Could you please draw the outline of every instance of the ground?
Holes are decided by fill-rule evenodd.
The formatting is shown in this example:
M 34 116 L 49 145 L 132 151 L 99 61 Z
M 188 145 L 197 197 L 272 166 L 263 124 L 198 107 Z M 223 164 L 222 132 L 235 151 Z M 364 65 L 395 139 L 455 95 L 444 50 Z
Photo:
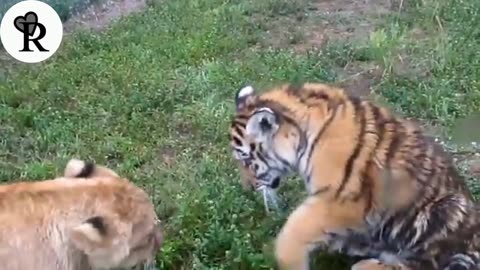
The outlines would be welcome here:
M 167 225 L 167 240 L 158 259 L 158 269 L 272 269 L 274 265 L 271 252 L 272 242 L 286 215 L 304 194 L 299 182 L 289 181 L 282 186 L 282 195 L 289 208 L 280 215 L 265 215 L 260 197 L 241 190 L 238 173 L 232 162 L 226 134 L 233 111 L 233 94 L 247 82 L 259 87 L 286 81 L 322 81 L 340 85 L 352 92 L 375 100 L 408 117 L 417 119 L 453 153 L 472 190 L 479 194 L 480 147 L 480 50 L 480 2 L 476 0 L 455 1 L 413 0 L 384 1 L 376 0 L 294 0 L 188 0 L 151 0 L 143 2 L 121 0 L 98 4 L 66 21 L 67 34 L 61 48 L 53 58 L 39 65 L 12 64 L 6 55 L 0 55 L 0 181 L 12 181 L 16 179 L 41 179 L 57 175 L 70 157 L 90 159 L 109 166 L 148 189 L 158 207 L 158 212 Z M 319 254 L 314 260 L 319 269 L 348 269 L 349 258 Z

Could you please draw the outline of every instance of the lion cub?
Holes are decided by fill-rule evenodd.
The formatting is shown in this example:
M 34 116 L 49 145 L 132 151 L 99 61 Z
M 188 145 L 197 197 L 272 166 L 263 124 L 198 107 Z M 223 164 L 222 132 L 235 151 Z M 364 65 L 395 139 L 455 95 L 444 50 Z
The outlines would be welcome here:
M 68 163 L 64 172 L 64 176 L 50 180 L 31 182 L 24 182 L 0 185 L 0 260 L 2 269 L 15 270 L 33 269 L 38 270 L 79 270 L 110 269 L 120 267 L 130 267 L 153 263 L 156 254 L 161 246 L 163 238 L 160 222 L 154 210 L 154 206 L 146 193 L 127 180 L 122 178 L 108 168 L 72 158 Z

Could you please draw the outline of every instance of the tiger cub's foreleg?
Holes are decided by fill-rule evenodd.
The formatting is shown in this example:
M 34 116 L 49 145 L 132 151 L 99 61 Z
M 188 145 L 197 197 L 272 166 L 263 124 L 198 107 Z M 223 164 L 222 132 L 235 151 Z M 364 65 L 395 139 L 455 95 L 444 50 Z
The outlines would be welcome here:
M 374 259 L 365 259 L 367 260 L 362 260 L 358 262 L 351 267 L 351 270 L 411 270 L 411 268 L 401 264 L 395 265 L 391 265 L 382 263 L 380 260 Z
M 326 242 L 330 232 L 340 231 L 351 228 L 357 228 L 363 226 L 363 211 L 359 211 L 358 207 L 358 203 L 333 201 L 323 198 L 313 196 L 308 198 L 291 214 L 277 237 L 275 245 L 275 256 L 280 270 L 309 270 L 309 252 L 319 243 Z

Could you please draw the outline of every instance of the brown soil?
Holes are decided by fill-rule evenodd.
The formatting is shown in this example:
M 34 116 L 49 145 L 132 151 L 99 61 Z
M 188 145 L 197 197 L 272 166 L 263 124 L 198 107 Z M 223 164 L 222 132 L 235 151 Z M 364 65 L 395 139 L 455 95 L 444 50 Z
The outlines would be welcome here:
M 368 62 L 350 62 L 344 67 L 338 71 L 340 77 L 335 84 L 343 88 L 350 93 L 361 96 L 368 96 L 373 92 L 375 84 L 380 81 L 383 74 L 383 69 L 378 65 L 374 63 Z
M 307 24 L 305 28 L 305 41 L 295 46 L 296 50 L 301 52 L 313 47 L 316 48 L 321 47 L 330 42 L 340 41 L 345 42 L 362 42 L 366 41 L 382 19 L 398 8 L 397 3 L 393 0 L 317 0 L 310 9 L 312 11 L 313 23 Z M 338 72 L 339 78 L 336 84 L 344 88 L 351 93 L 362 96 L 366 96 L 370 95 L 374 87 L 379 81 L 383 74 L 383 68 L 377 64 L 370 62 L 350 62 Z
M 331 42 L 339 41 L 344 42 L 363 42 L 368 40 L 369 36 L 388 15 L 401 9 L 404 0 L 318 0 L 310 3 L 306 13 L 282 17 L 269 24 L 267 32 L 263 41 L 263 45 L 279 48 L 292 48 L 300 54 L 310 49 L 319 49 Z M 372 91 L 383 75 L 383 67 L 373 62 L 352 62 L 338 69 L 339 78 L 336 84 L 347 89 L 351 93 L 367 97 Z M 404 64 L 400 72 L 409 69 Z
M 375 30 L 376 26 L 383 18 L 399 8 L 398 0 L 317 0 L 309 5 L 308 10 L 305 14 L 296 14 L 295 18 L 293 16 L 281 18 L 275 22 L 271 23 L 270 28 L 267 34 L 268 38 L 265 41 L 265 45 L 277 47 L 290 47 L 292 44 L 297 51 L 303 52 L 311 48 L 316 48 L 324 46 L 327 42 L 338 40 L 347 41 L 354 40 L 358 41 L 368 38 L 370 33 Z
M 306 26 L 305 33 L 306 31 L 305 42 L 297 46 L 297 50 L 304 50 L 309 48 L 321 46 L 330 41 L 341 40 L 345 41 L 362 40 L 368 38 L 369 34 L 375 30 L 376 26 L 381 19 L 392 11 L 396 5 L 390 0 L 318 0 L 310 9 L 313 13 L 309 16 L 314 18 L 313 23 Z
M 175 164 L 176 156 L 176 151 L 172 147 L 164 146 L 160 151 L 161 160 L 162 160 L 165 166 L 169 168 L 171 167 Z
M 79 27 L 88 29 L 101 30 L 108 26 L 113 21 L 121 17 L 144 9 L 147 5 L 146 0 L 109 0 L 99 5 L 93 5 L 80 14 L 74 16 L 64 23 L 64 29 L 67 33 Z

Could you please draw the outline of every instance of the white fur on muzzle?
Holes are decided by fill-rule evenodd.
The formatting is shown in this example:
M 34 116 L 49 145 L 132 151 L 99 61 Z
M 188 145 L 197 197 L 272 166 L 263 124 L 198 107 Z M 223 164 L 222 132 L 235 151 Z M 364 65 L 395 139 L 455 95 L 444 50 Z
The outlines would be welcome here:
M 275 190 L 265 185 L 262 185 L 256 189 L 262 193 L 265 209 L 267 213 L 271 213 L 270 204 L 276 211 L 280 210 L 278 195 L 277 195 Z

